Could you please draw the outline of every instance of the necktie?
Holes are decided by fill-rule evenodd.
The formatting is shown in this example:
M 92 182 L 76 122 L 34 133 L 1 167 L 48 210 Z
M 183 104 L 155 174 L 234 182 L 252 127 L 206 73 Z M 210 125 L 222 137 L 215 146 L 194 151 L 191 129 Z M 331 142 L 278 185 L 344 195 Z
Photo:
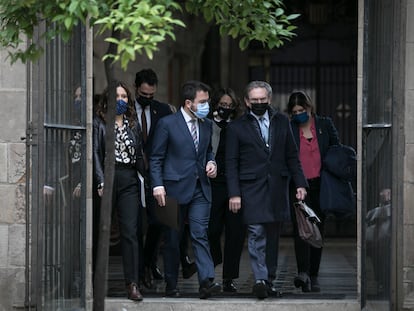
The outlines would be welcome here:
M 191 122 L 191 133 L 193 140 L 196 151 L 198 151 L 198 141 L 197 132 L 196 123 L 196 119 L 193 119 L 189 122 Z
M 141 123 L 142 135 L 144 144 L 146 143 L 147 139 L 147 122 L 145 113 L 145 109 L 143 107 L 141 115 Z
M 266 124 L 265 123 L 265 119 L 266 118 L 263 117 L 259 118 L 259 123 L 262 136 L 266 144 L 267 142 L 268 144 L 268 128 Z

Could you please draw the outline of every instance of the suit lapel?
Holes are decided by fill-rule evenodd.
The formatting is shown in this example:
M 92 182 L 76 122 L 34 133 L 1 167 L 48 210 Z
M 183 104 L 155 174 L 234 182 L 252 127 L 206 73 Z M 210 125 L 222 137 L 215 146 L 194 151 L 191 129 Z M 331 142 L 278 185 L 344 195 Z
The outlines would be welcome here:
M 190 147 L 190 142 L 193 149 L 195 153 L 195 148 L 194 144 L 193 139 L 187 125 L 186 121 L 183 116 L 181 111 L 179 111 L 179 112 L 174 115 L 177 115 L 177 126 L 178 126 L 180 130 L 179 131 L 183 133 L 184 133 L 184 137 L 189 141 L 189 145 Z M 199 139 L 200 141 L 200 138 Z M 200 147 L 199 148 L 200 150 Z
M 245 128 L 250 130 L 251 131 L 251 135 L 256 141 L 258 143 L 262 145 L 264 144 L 263 140 L 261 136 L 260 128 L 257 121 L 256 120 L 252 115 L 246 113 L 245 120 L 247 124 L 247 125 Z
M 154 124 L 156 124 L 159 118 L 157 109 L 151 103 L 150 108 L 150 112 L 151 124 L 149 134 L 150 136 L 154 130 Z

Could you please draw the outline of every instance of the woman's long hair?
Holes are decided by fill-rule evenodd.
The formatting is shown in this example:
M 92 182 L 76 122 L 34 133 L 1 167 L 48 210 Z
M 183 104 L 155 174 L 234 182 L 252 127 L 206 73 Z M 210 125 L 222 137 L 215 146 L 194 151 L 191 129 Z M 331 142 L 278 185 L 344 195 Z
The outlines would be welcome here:
M 129 127 L 133 128 L 135 125 L 137 117 L 133 99 L 132 98 L 132 94 L 129 89 L 127 84 L 121 81 L 117 81 L 115 85 L 115 93 L 117 87 L 122 87 L 126 91 L 128 99 L 128 108 L 124 115 L 126 119 L 127 119 L 129 123 Z M 105 117 L 107 112 L 108 106 L 109 90 L 108 86 L 103 92 L 100 98 L 96 108 L 96 112 L 97 116 L 101 118 L 106 123 Z
M 224 95 L 228 95 L 232 100 L 232 108 L 235 110 L 232 114 L 231 119 L 235 119 L 241 116 L 244 112 L 244 110 L 239 99 L 236 95 L 233 89 L 229 88 L 219 88 L 213 95 L 211 99 L 211 112 L 217 111 L 220 101 L 220 100 Z

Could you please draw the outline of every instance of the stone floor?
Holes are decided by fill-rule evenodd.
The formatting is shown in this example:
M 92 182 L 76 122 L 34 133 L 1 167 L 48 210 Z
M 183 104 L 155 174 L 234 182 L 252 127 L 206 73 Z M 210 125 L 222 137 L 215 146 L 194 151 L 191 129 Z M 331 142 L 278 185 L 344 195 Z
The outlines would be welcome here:
M 345 238 L 338 238 L 326 239 L 322 259 L 319 278 L 322 289 L 320 293 L 302 293 L 300 289 L 295 288 L 293 284 L 293 279 L 296 273 L 296 265 L 293 247 L 293 242 L 291 238 L 287 237 L 281 239 L 280 245 L 278 274 L 275 284 L 282 294 L 281 299 L 302 299 L 351 300 L 357 300 L 357 252 L 355 239 Z M 216 296 L 221 300 L 228 298 L 229 300 L 233 298 L 255 298 L 252 294 L 253 277 L 246 247 L 241 258 L 240 278 L 236 280 L 239 290 L 237 294 L 222 293 Z M 125 292 L 121 260 L 120 256 L 111 256 L 109 261 L 108 276 L 108 298 L 126 298 Z M 189 279 L 179 279 L 179 286 L 182 298 L 193 298 L 198 297 L 198 285 L 197 276 L 195 275 Z M 165 285 L 163 281 L 159 281 L 154 284 L 154 289 L 143 289 L 144 298 L 162 298 L 164 294 Z M 222 265 L 216 266 L 216 280 L 221 282 L 221 275 Z

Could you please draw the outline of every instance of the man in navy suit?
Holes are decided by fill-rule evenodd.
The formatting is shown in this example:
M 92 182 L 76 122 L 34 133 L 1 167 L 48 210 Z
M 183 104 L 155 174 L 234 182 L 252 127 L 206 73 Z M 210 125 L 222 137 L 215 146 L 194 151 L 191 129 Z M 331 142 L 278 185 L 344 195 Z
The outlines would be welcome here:
M 209 112 L 209 86 L 199 81 L 187 81 L 182 88 L 182 106 L 177 113 L 163 118 L 158 122 L 154 136 L 150 161 L 150 173 L 154 197 L 160 206 L 165 206 L 167 196 L 177 199 L 179 206 L 179 230 L 168 228 L 165 233 L 164 254 L 164 276 L 166 284 L 166 296 L 176 297 L 180 295 L 177 285 L 180 254 L 179 245 L 182 234 L 185 218 L 189 223 L 190 233 L 198 274 L 200 299 L 205 299 L 220 291 L 221 287 L 219 283 L 214 283 L 214 266 L 210 251 L 208 240 L 208 227 L 211 203 L 211 189 L 209 178 L 216 178 L 217 169 L 211 145 L 212 121 L 206 118 Z
M 277 248 L 281 222 L 289 219 L 289 180 L 292 179 L 296 186 L 296 196 L 297 200 L 303 200 L 306 195 L 307 182 L 303 174 L 296 146 L 287 116 L 272 109 L 269 104 L 271 102 L 272 92 L 271 86 L 267 83 L 262 81 L 253 81 L 247 85 L 245 93 L 245 102 L 248 110 L 245 115 L 229 124 L 227 128 L 226 151 L 226 169 L 229 198 L 229 209 L 235 213 L 241 212 L 245 223 L 248 225 L 248 249 L 255 280 L 253 291 L 257 298 L 262 299 L 266 298 L 272 288 L 269 278 L 271 274 L 267 267 L 274 266 L 277 262 L 277 254 L 273 264 L 269 259 L 277 253 Z

